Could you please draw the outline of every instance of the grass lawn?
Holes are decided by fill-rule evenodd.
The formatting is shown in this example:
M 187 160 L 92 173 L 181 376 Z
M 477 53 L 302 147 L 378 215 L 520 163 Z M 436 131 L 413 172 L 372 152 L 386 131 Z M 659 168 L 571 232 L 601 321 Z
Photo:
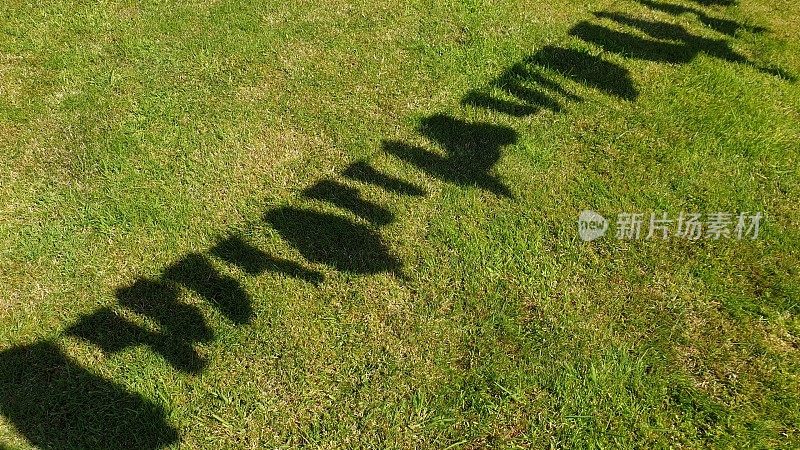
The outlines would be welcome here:
M 307 1 L 5 0 L 0 12 L 0 448 L 530 448 L 800 447 L 800 3 L 788 0 Z M 616 239 L 619 213 L 656 213 L 674 218 L 683 213 L 763 213 L 758 239 L 645 239 Z M 610 219 L 611 233 L 590 243 L 580 240 L 577 215 L 588 208 Z

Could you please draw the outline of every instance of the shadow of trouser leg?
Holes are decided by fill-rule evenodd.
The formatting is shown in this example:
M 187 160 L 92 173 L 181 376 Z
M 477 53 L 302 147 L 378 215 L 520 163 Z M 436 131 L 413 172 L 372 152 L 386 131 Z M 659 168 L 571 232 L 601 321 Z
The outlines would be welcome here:
M 0 353 L 0 412 L 35 446 L 45 448 L 129 448 L 150 449 L 159 448 L 177 442 L 177 431 L 166 422 L 163 408 L 115 383 L 92 373 L 64 355 L 58 347 L 48 341 L 14 348 Z

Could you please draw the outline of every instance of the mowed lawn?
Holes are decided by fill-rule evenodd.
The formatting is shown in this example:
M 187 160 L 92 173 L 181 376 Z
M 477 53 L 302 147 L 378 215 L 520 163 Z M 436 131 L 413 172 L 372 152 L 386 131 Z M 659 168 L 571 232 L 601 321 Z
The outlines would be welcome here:
M 0 4 L 0 447 L 7 448 L 437 448 L 800 447 L 800 4 L 790 0 L 304 1 L 5 1 Z M 584 209 L 598 211 L 613 223 L 619 213 L 764 213 L 758 239 L 698 239 L 617 240 L 613 233 L 589 243 L 579 239 L 577 219 Z

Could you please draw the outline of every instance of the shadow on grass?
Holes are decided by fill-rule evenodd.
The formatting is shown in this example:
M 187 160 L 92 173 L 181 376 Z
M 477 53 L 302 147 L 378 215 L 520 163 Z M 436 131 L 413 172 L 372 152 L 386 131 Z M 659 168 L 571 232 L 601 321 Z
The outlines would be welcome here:
M 349 166 L 341 173 L 346 177 L 363 183 L 376 185 L 388 191 L 403 195 L 416 196 L 420 196 L 425 195 L 425 191 L 414 185 L 398 178 L 381 173 L 364 161 L 357 161 Z
M 634 85 L 628 70 L 623 67 L 581 50 L 559 48 L 559 47 L 548 46 L 525 59 L 528 64 L 552 70 L 565 77 L 577 82 L 625 100 L 635 100 L 638 96 L 638 92 Z
M 562 106 L 559 100 L 575 102 L 584 100 L 568 90 L 558 82 L 547 77 L 548 72 L 553 72 L 563 77 L 625 100 L 633 100 L 639 95 L 627 69 L 584 51 L 551 46 L 547 46 L 513 66 L 492 82 L 487 90 L 472 90 L 461 101 L 462 105 L 470 105 L 517 117 L 534 114 L 542 110 L 561 112 Z M 490 91 L 496 87 L 502 94 L 510 96 L 515 100 L 500 99 Z
M 195 292 L 207 301 L 230 320 L 237 325 L 247 324 L 251 321 L 253 314 L 250 296 L 241 286 L 236 279 L 219 273 L 205 256 L 199 253 L 190 253 L 176 263 L 167 268 L 163 273 L 164 278 L 181 285 Z
M 179 292 L 177 287 L 167 282 L 139 279 L 132 286 L 116 290 L 120 305 L 134 312 L 148 317 L 158 323 L 160 331 L 151 331 L 126 319 L 110 308 L 103 308 L 79 319 L 77 323 L 67 330 L 67 334 L 81 338 L 97 346 L 107 353 L 115 353 L 134 346 L 144 345 L 160 355 L 178 370 L 189 373 L 199 373 L 208 363 L 199 356 L 194 346 L 197 343 L 210 341 L 214 336 L 198 308 L 179 302 Z
M 266 212 L 264 218 L 280 235 L 284 239 L 301 253 L 307 260 L 325 264 L 339 271 L 360 274 L 373 274 L 382 272 L 399 273 L 401 262 L 392 255 L 381 239 L 379 234 L 367 227 L 337 215 L 292 207 L 283 207 Z
M 165 410 L 149 400 L 129 391 L 125 387 L 95 375 L 64 355 L 58 347 L 49 342 L 12 348 L 0 353 L 0 411 L 31 444 L 44 449 L 80 448 L 105 449 L 129 448 L 148 449 L 160 448 L 177 442 L 179 433 L 166 422 Z
M 321 273 L 306 268 L 296 262 L 281 258 L 274 257 L 235 236 L 231 236 L 220 242 L 209 252 L 230 264 L 238 267 L 250 276 L 258 276 L 265 272 L 280 273 L 315 284 L 322 282 L 324 277 Z
M 635 30 L 645 35 L 646 37 L 639 36 L 632 33 L 585 21 L 579 23 L 570 30 L 569 34 L 596 45 L 606 50 L 630 58 L 663 63 L 682 64 L 690 62 L 701 53 L 724 61 L 746 65 L 764 73 L 795 81 L 795 77 L 782 69 L 760 66 L 733 50 L 727 40 L 707 38 L 689 33 L 683 26 L 637 18 L 624 14 L 612 12 L 597 12 L 595 16 Z
M 431 176 L 463 186 L 475 186 L 502 196 L 513 197 L 505 185 L 489 172 L 499 159 L 501 147 L 517 142 L 517 134 L 512 128 L 486 123 L 472 123 L 440 114 L 423 119 L 417 131 L 444 149 L 446 156 L 398 142 L 384 142 L 384 150 L 414 165 Z M 371 228 L 339 215 L 294 207 L 284 207 L 268 211 L 263 218 L 281 237 L 310 261 L 325 264 L 339 271 L 357 274 L 373 274 L 385 272 L 401 276 L 402 265 L 383 242 L 379 233 Z M 359 190 L 327 178 L 302 191 L 303 198 L 318 200 L 348 211 L 376 226 L 384 226 L 394 221 L 394 214 L 382 206 L 364 198 Z M 359 161 L 346 168 L 341 175 L 354 180 L 373 184 L 395 193 L 407 195 L 422 195 L 424 191 L 407 182 L 382 174 L 365 162 Z M 523 92 L 521 87 L 514 91 L 521 96 Z
M 150 330 L 127 319 L 112 308 L 103 308 L 82 317 L 73 325 L 66 330 L 67 334 L 86 340 L 107 353 L 115 353 L 130 347 L 144 345 L 160 355 L 176 369 L 188 373 L 199 373 L 208 364 L 197 352 L 195 344 L 212 341 L 213 334 L 199 308 L 180 301 L 180 286 L 195 292 L 236 325 L 245 324 L 252 320 L 253 312 L 250 297 L 237 280 L 229 276 L 220 274 L 207 257 L 199 253 L 191 253 L 163 270 L 161 278 L 155 280 L 140 278 L 130 286 L 117 289 L 116 295 L 119 307 L 146 317 L 158 324 L 158 331 Z M 253 274 L 260 273 L 269 269 L 286 272 L 308 279 L 319 280 L 321 275 L 304 269 L 297 264 L 272 258 L 238 238 L 230 237 L 212 248 L 211 252 Z
M 390 223 L 394 220 L 394 213 L 375 203 L 364 199 L 358 190 L 332 180 L 321 180 L 303 192 L 304 197 L 318 200 L 330 203 L 336 206 L 350 211 L 354 214 L 376 225 L 386 225 Z
M 445 151 L 446 157 L 422 148 L 395 141 L 384 142 L 383 147 L 385 151 L 414 165 L 429 175 L 457 185 L 478 187 L 502 196 L 513 198 L 512 192 L 497 178 L 489 172 L 500 157 L 500 148 L 517 142 L 517 134 L 512 128 L 486 123 L 471 123 L 444 115 L 438 114 L 422 120 L 418 130 L 423 135 L 441 147 Z
M 737 4 L 737 0 L 691 0 L 696 3 L 705 6 L 732 6 Z
M 745 25 L 733 20 L 713 17 L 708 15 L 702 9 L 672 3 L 668 3 L 651 0 L 636 0 L 641 4 L 653 10 L 659 11 L 676 16 L 684 14 L 694 14 L 701 23 L 718 32 L 732 37 L 740 30 L 755 33 L 763 33 L 768 30 L 763 27 Z
M 131 285 L 117 290 L 118 308 L 103 308 L 81 318 L 66 331 L 112 354 L 142 344 L 163 357 L 170 365 L 185 373 L 200 373 L 207 364 L 195 347 L 215 337 L 198 307 L 180 302 L 181 287 L 193 291 L 236 325 L 251 323 L 253 315 L 252 299 L 235 278 L 218 272 L 207 255 L 211 255 L 253 277 L 267 272 L 281 273 L 312 283 L 322 282 L 322 274 L 290 260 L 273 257 L 235 235 L 222 240 L 205 253 L 192 252 L 163 270 L 157 279 L 140 278 Z M 49 341 L 15 348 L 0 353 L 0 410 L 32 444 L 45 448 L 156 448 L 177 442 L 179 434 L 167 424 L 164 410 L 152 402 L 82 368 Z M 363 196 L 360 190 L 327 178 L 303 191 L 303 198 L 321 201 L 347 211 L 373 225 L 373 229 L 340 215 L 287 206 L 266 212 L 263 219 L 308 261 L 324 264 L 342 272 L 358 274 L 400 273 L 402 266 L 374 228 L 393 223 L 394 213 Z M 484 90 L 470 90 L 461 103 L 520 117 L 546 110 L 561 112 L 564 103 L 583 101 L 552 77 L 561 77 L 623 100 L 635 100 L 639 94 L 627 69 L 586 51 L 547 46 L 505 71 Z M 517 133 L 509 127 L 483 122 L 470 122 L 438 113 L 422 120 L 417 131 L 440 149 L 441 153 L 396 141 L 383 142 L 383 149 L 437 179 L 464 187 L 475 187 L 512 199 L 511 190 L 492 172 L 503 147 L 517 143 Z M 667 63 L 686 63 L 702 52 L 721 60 L 755 66 L 723 40 L 692 35 L 681 26 L 635 18 L 621 13 L 600 12 L 595 17 L 636 31 L 645 37 L 589 22 L 578 23 L 569 34 L 623 56 Z M 347 167 L 340 175 L 353 181 L 375 185 L 398 195 L 424 196 L 424 189 L 381 172 L 362 160 Z M 693 13 L 699 21 L 721 33 L 731 36 L 741 29 L 760 33 L 763 29 L 744 26 L 730 20 L 711 17 L 700 9 L 650 0 L 638 0 L 644 6 L 673 15 Z M 155 331 L 127 319 L 123 311 L 144 316 L 158 324 Z M 730 5 L 732 0 L 696 0 L 703 5 Z M 779 69 L 757 69 L 789 79 L 790 75 Z
M 595 14 L 599 18 L 605 18 L 621 24 L 633 27 L 647 35 L 647 38 L 586 21 L 580 22 L 570 30 L 570 34 L 590 43 L 596 44 L 604 49 L 627 57 L 657 62 L 678 64 L 689 62 L 702 52 L 727 61 L 736 62 L 745 62 L 744 58 L 730 49 L 729 45 L 726 41 L 700 37 L 690 34 L 682 26 L 634 18 L 623 14 L 601 12 Z
M 195 344 L 212 341 L 214 335 L 199 308 L 180 301 L 180 286 L 195 292 L 235 324 L 246 324 L 252 320 L 253 312 L 251 298 L 236 279 L 219 273 L 207 257 L 199 253 L 191 253 L 165 269 L 159 279 L 140 278 L 131 285 L 117 290 L 116 295 L 120 307 L 150 319 L 158 325 L 158 331 L 150 330 L 127 319 L 112 308 L 103 308 L 81 318 L 66 330 L 67 334 L 86 340 L 107 353 L 115 353 L 131 347 L 144 345 L 160 355 L 176 369 L 188 373 L 199 373 L 208 364 L 195 349 Z M 305 268 L 298 263 L 273 257 L 235 236 L 231 236 L 219 242 L 208 252 L 254 276 L 268 271 L 282 273 L 313 283 L 320 283 L 323 278 L 322 274 Z
M 42 448 L 159 448 L 177 441 L 177 432 L 166 423 L 164 411 L 160 407 L 112 382 L 91 373 L 66 357 L 59 348 L 48 341 L 28 346 L 17 347 L 0 353 L 0 410 L 31 443 Z M 202 253 L 191 253 L 164 269 L 159 279 L 140 278 L 131 285 L 116 290 L 117 308 L 102 308 L 80 318 L 64 333 L 87 341 L 109 355 L 136 346 L 146 346 L 179 371 L 192 374 L 200 373 L 208 363 L 196 350 L 196 344 L 212 341 L 214 334 L 199 308 L 179 301 L 181 287 L 194 291 L 236 325 L 249 323 L 253 315 L 250 297 L 234 278 L 220 273 Z M 280 272 L 312 282 L 321 282 L 322 275 L 293 262 L 272 257 L 236 236 L 226 238 L 210 249 L 210 253 L 254 276 L 267 271 Z M 125 318 L 124 311 L 146 317 L 157 325 L 156 331 Z

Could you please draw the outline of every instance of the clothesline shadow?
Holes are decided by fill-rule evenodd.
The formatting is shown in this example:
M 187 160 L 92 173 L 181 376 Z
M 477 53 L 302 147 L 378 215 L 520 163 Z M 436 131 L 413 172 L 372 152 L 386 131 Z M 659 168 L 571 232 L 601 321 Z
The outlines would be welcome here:
M 398 220 L 397 213 L 368 195 L 367 185 L 391 195 L 416 198 L 427 194 L 425 189 L 382 170 L 367 161 L 359 159 L 334 176 L 323 179 L 302 190 L 299 200 L 304 204 L 269 208 L 262 219 L 300 257 L 298 261 L 273 256 L 237 235 L 225 237 L 205 251 L 190 252 L 151 278 L 143 277 L 115 290 L 116 303 L 81 317 L 65 331 L 111 355 L 136 346 L 145 346 L 181 373 L 200 374 L 209 363 L 196 349 L 216 336 L 200 307 L 182 301 L 182 294 L 189 291 L 235 327 L 251 323 L 255 313 L 253 300 L 237 278 L 218 268 L 223 265 L 247 278 L 272 273 L 319 285 L 325 277 L 312 267 L 318 264 L 349 275 L 387 274 L 402 277 L 403 263 L 386 242 L 384 229 Z M 0 351 L 0 411 L 32 444 L 44 448 L 160 448 L 178 441 L 178 432 L 168 424 L 163 407 L 121 385 L 98 376 L 71 359 L 54 342 L 46 341 Z M 512 117 L 524 117 L 544 111 L 561 112 L 571 103 L 587 101 L 572 89 L 571 84 L 593 89 L 620 101 L 635 101 L 640 95 L 628 69 L 608 58 L 607 53 L 547 45 L 510 67 L 485 86 L 468 92 L 461 100 L 462 105 L 489 110 Z M 505 149 L 519 142 L 518 132 L 506 125 L 465 119 L 452 114 L 434 114 L 420 120 L 415 132 L 429 144 L 421 145 L 395 140 L 382 141 L 381 149 L 433 179 L 467 189 L 478 189 L 503 199 L 514 200 L 513 188 L 495 170 Z M 687 63 L 700 54 L 752 67 L 790 80 L 791 75 L 781 69 L 760 67 L 732 49 L 728 41 L 699 36 L 677 25 L 611 12 L 598 12 L 593 21 L 579 22 L 569 34 L 621 57 L 668 63 Z M 693 13 L 700 22 L 727 36 L 742 30 L 762 32 L 727 19 L 718 19 L 699 9 L 647 0 L 639 0 L 644 6 L 672 14 Z M 731 5 L 729 0 L 695 0 L 704 6 Z
M 769 75 L 776 76 L 791 82 L 796 81 L 796 77 L 779 67 L 766 66 L 752 61 L 733 49 L 729 41 L 722 38 L 708 38 L 690 32 L 683 26 L 670 23 L 645 19 L 622 13 L 602 11 L 594 14 L 598 21 L 581 21 L 569 31 L 570 35 L 577 37 L 585 42 L 593 44 L 608 52 L 615 53 L 627 58 L 670 64 L 687 64 L 701 54 L 724 61 L 743 65 Z M 737 23 L 735 27 L 743 27 Z
M 768 31 L 765 27 L 742 24 L 734 20 L 711 16 L 702 9 L 673 3 L 662 2 L 654 0 L 636 0 L 641 4 L 652 10 L 663 12 L 675 16 L 679 16 L 683 14 L 692 14 L 704 25 L 718 32 L 726 35 L 733 38 L 740 30 L 756 34 L 764 33 Z
M 739 2 L 736 0 L 691 0 L 694 2 L 701 5 L 706 6 L 733 6 Z
M 638 92 L 627 69 L 600 56 L 591 54 L 584 50 L 553 46 L 546 46 L 515 64 L 489 83 L 485 88 L 471 91 L 461 99 L 461 105 L 485 109 L 516 117 L 532 115 L 544 110 L 548 110 L 556 113 L 563 112 L 566 104 L 583 102 L 584 98 L 572 91 L 565 83 L 569 81 L 591 88 L 620 99 L 632 101 L 638 97 Z
M 221 272 L 212 261 L 212 257 L 237 268 L 250 277 L 269 272 L 279 273 L 313 283 L 322 282 L 322 275 L 295 262 L 271 256 L 237 236 L 227 236 L 205 252 L 192 252 L 165 268 L 154 278 L 139 278 L 129 285 L 118 288 L 115 293 L 117 303 L 82 316 L 63 333 L 80 339 L 111 355 L 133 347 L 142 346 L 159 355 L 176 370 L 188 374 L 200 374 L 209 362 L 198 353 L 197 345 L 213 340 L 215 334 L 200 308 L 182 301 L 182 291 L 191 291 L 236 326 L 250 323 L 254 315 L 252 300 L 236 278 Z M 162 407 L 116 383 L 98 376 L 65 355 L 55 343 L 46 341 L 33 344 L 13 347 L 0 354 L 0 411 L 31 444 L 43 448 L 160 448 L 178 441 L 178 433 L 167 421 Z M 138 317 L 156 325 L 150 328 Z

